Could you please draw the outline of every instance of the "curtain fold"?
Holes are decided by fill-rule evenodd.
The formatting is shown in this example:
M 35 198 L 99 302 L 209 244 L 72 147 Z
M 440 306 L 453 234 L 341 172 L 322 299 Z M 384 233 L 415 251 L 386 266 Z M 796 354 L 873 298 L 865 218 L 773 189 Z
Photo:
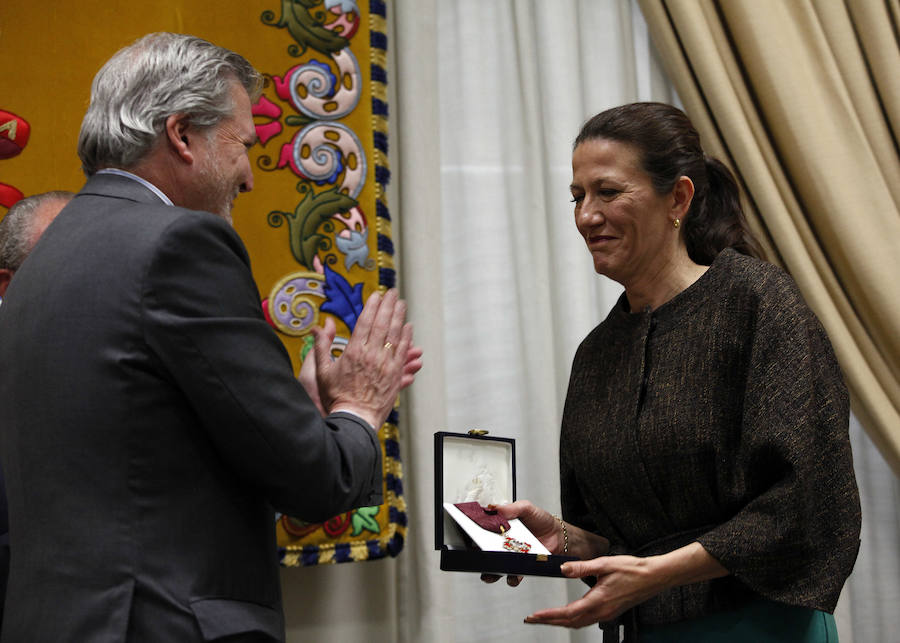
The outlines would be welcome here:
M 898 154 L 898 20 L 897 1 L 876 2 L 827 0 L 786 2 L 779 0 L 639 0 L 651 33 L 687 111 L 699 129 L 709 152 L 730 163 L 749 195 L 749 216 L 754 228 L 761 231 L 771 259 L 788 269 L 829 333 L 845 374 L 857 415 L 895 474 L 900 475 L 900 333 L 900 295 L 895 282 L 900 270 L 900 253 L 895 252 L 900 235 L 900 158 Z

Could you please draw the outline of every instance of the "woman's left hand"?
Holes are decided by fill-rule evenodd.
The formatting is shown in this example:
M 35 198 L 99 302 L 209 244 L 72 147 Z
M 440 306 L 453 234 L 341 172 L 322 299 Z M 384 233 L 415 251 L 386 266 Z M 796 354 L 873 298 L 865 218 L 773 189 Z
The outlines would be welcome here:
M 644 558 L 623 555 L 613 556 L 603 556 L 589 560 L 568 562 L 561 566 L 564 576 L 570 578 L 596 577 L 596 583 L 583 597 L 563 607 L 538 611 L 525 619 L 526 623 L 548 624 L 574 628 L 612 620 L 629 608 L 643 602 L 668 588 L 724 576 L 730 573 L 698 543 L 694 542 L 666 554 Z
M 560 568 L 565 577 L 571 578 L 596 577 L 598 581 L 584 596 L 563 607 L 541 610 L 526 618 L 525 623 L 544 624 L 578 628 L 600 622 L 610 621 L 629 608 L 644 601 L 665 589 L 666 584 L 654 570 L 653 559 L 630 556 L 603 556 L 592 560 L 567 562 Z

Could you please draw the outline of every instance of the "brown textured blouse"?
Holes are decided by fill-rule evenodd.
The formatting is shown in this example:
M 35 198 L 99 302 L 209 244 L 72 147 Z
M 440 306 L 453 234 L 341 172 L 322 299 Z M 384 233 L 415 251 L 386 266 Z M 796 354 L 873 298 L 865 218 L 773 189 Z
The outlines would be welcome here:
M 733 575 L 666 591 L 635 608 L 638 624 L 669 623 L 740 605 L 757 595 L 788 604 L 832 611 L 858 552 L 861 515 L 848 435 L 849 399 L 829 339 L 789 276 L 772 265 L 726 249 L 698 281 L 652 313 L 630 313 L 624 294 L 607 318 L 584 339 L 575 356 L 562 423 L 560 450 L 563 517 L 568 521 L 610 539 L 613 554 L 655 555 L 698 541 Z

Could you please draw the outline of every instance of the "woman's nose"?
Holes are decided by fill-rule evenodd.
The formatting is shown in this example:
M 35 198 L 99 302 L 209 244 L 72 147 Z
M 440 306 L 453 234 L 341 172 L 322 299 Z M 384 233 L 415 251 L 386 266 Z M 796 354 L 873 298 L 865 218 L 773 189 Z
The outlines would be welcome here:
M 592 200 L 585 198 L 582 202 L 581 206 L 578 211 L 577 220 L 588 224 L 602 223 L 605 219 L 601 205 L 597 200 Z

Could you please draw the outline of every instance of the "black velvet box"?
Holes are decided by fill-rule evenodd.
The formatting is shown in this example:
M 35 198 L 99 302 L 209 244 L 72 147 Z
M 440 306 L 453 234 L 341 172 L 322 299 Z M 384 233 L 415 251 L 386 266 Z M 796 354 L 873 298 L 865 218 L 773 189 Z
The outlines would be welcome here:
M 487 551 L 479 547 L 445 508 L 445 503 L 452 504 L 476 500 L 482 505 L 507 503 L 516 500 L 516 475 L 515 440 L 485 435 L 487 431 L 471 431 L 467 434 L 440 432 L 434 433 L 435 481 L 435 549 L 440 551 L 440 566 L 441 570 L 501 574 L 562 577 L 559 567 L 562 563 L 577 558 L 546 553 L 523 553 L 507 551 Z

